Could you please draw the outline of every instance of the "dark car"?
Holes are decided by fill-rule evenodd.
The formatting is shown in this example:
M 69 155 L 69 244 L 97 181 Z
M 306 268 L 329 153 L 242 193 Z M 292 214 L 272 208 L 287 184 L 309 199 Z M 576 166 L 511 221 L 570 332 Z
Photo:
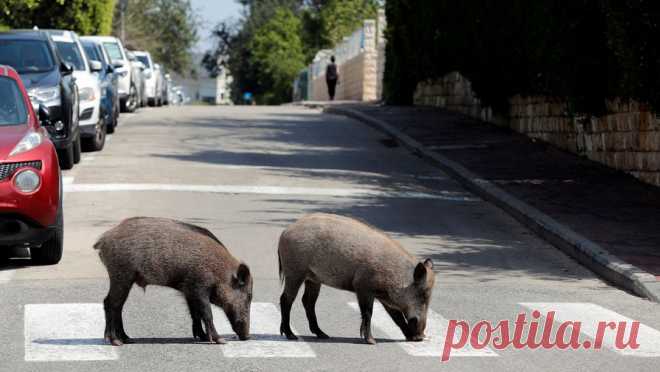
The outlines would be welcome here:
M 57 150 L 60 165 L 62 169 L 71 169 L 80 159 L 79 104 L 79 95 L 77 86 L 73 77 L 73 67 L 62 61 L 51 38 L 44 32 L 36 30 L 14 30 L 6 32 L 0 32 L 0 63 L 10 66 L 18 72 L 35 108 L 41 105 L 47 107 L 49 114 L 48 120 L 41 123 L 47 130 L 49 135 Z
M 92 39 L 82 37 L 80 39 L 84 49 L 85 53 L 90 61 L 97 61 L 101 63 L 102 68 L 96 73 L 98 77 L 101 89 L 101 116 L 104 120 L 107 133 L 113 133 L 118 123 L 118 118 L 120 110 L 120 104 L 118 90 L 118 77 L 109 57 L 106 53 L 101 43 Z

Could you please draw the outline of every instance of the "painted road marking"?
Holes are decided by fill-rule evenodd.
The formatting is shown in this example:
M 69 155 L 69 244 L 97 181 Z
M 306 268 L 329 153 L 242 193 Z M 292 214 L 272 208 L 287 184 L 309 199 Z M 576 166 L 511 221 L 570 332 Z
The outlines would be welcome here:
M 578 321 L 582 323 L 580 330 L 582 334 L 587 336 L 593 340 L 597 333 L 598 323 L 602 321 L 619 323 L 620 322 L 626 322 L 626 331 L 624 340 L 628 340 L 633 319 L 624 316 L 615 312 L 592 303 L 521 303 L 518 304 L 531 310 L 538 310 L 543 316 L 551 311 L 555 311 L 555 318 L 556 322 Z M 641 357 L 660 357 L 660 332 L 643 324 L 640 324 L 637 341 L 640 345 L 638 349 L 632 349 L 628 348 L 620 350 L 615 347 L 615 330 L 607 330 L 604 334 L 602 346 L 615 352 L 622 355 Z
M 86 162 L 90 162 L 94 160 L 95 160 L 95 156 L 84 156 L 83 155 L 82 160 Z
M 77 304 L 26 304 L 24 312 L 25 354 L 25 361 L 85 361 L 114 360 L 118 359 L 117 348 L 104 344 L 103 336 L 105 323 L 104 312 L 102 304 L 92 303 L 79 303 Z
M 65 176 L 67 177 L 62 177 L 62 181 L 63 185 L 69 185 L 74 183 L 74 179 L 76 179 L 72 176 Z
M 214 321 L 220 334 L 230 341 L 221 347 L 225 356 L 231 358 L 271 358 L 275 357 L 284 358 L 311 358 L 317 355 L 305 341 L 291 341 L 280 335 L 279 328 L 281 319 L 278 307 L 271 303 L 252 303 L 250 315 L 250 329 L 251 339 L 246 341 L 239 341 L 221 309 L 213 307 Z
M 198 192 L 206 193 L 237 194 L 293 195 L 344 197 L 372 197 L 395 198 L 428 199 L 465 202 L 474 202 L 482 200 L 462 192 L 439 191 L 434 194 L 410 191 L 382 191 L 370 189 L 311 188 L 299 187 L 269 186 L 235 185 L 197 185 L 175 184 L 134 184 L 122 183 L 120 184 L 71 184 L 64 187 L 66 193 L 85 192 L 157 191 Z
M 0 284 L 8 283 L 12 278 L 15 274 L 16 271 L 14 270 L 4 270 L 0 271 Z
M 388 337 L 402 341 L 397 343 L 406 353 L 413 356 L 432 357 L 440 357 L 443 352 L 449 322 L 440 314 L 435 312 L 431 309 L 428 310 L 427 319 L 427 323 L 425 333 L 427 337 L 424 341 L 418 342 L 406 342 L 401 330 L 396 325 L 379 302 L 375 302 L 372 317 L 372 325 L 383 331 Z M 494 357 L 499 356 L 493 350 L 487 347 L 479 350 L 472 348 L 468 342 L 465 347 L 454 350 L 452 348 L 451 357 Z M 359 313 L 359 305 L 355 302 L 350 302 L 349 306 Z M 460 329 L 458 329 L 454 340 L 458 340 L 461 335 Z

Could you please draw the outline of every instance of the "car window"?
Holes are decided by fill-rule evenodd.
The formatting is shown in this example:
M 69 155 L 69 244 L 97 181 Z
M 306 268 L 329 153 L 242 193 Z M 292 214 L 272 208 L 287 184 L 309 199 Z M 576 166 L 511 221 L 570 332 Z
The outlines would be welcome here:
M 112 60 L 123 60 L 123 55 L 120 47 L 118 43 L 114 42 L 104 42 L 103 44 L 106 51 L 111 59 Z
M 27 110 L 23 96 L 15 80 L 5 77 L 0 77 L 0 97 L 4 97 L 0 102 L 0 126 L 18 125 L 27 123 Z
M 102 58 L 99 54 L 99 52 L 94 43 L 84 42 L 83 43 L 83 48 L 88 59 L 97 61 L 102 62 Z
M 0 40 L 0 64 L 8 65 L 12 67 L 19 73 L 29 73 L 44 72 L 52 70 L 55 66 L 51 53 L 46 42 L 38 40 Z
M 141 55 L 137 56 L 137 59 L 144 64 L 146 68 L 151 68 L 148 57 L 145 55 Z
M 85 71 L 85 64 L 84 60 L 76 43 L 70 42 L 55 42 L 58 49 L 60 55 L 65 62 L 67 62 L 73 66 L 75 70 L 81 71 Z

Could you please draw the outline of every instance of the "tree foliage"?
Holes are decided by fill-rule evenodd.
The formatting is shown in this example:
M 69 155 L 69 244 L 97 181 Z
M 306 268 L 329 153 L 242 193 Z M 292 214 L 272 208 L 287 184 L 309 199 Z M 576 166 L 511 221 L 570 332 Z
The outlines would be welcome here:
M 0 5 L 0 24 L 6 28 L 31 28 L 36 25 L 40 28 L 63 29 L 72 30 L 82 35 L 96 34 L 105 35 L 109 34 L 111 30 L 113 11 L 115 4 L 115 0 L 1 0 Z
M 153 58 L 163 64 L 169 69 L 181 74 L 185 74 L 189 72 L 191 65 L 191 57 L 190 50 L 197 39 L 197 25 L 191 5 L 189 0 L 126 0 L 124 18 L 125 38 L 124 43 L 128 48 L 136 50 L 147 50 L 151 53 Z M 115 18 L 113 26 L 113 34 L 121 38 L 121 5 L 119 1 L 115 11 Z
M 660 37 L 658 2 L 653 0 L 504 0 L 496 2 L 486 2 L 478 0 L 391 0 L 386 3 L 388 26 L 386 34 L 388 40 L 385 79 L 385 95 L 391 103 L 410 104 L 417 82 L 440 77 L 454 70 L 461 71 L 471 82 L 476 92 L 491 105 L 504 109 L 510 96 L 516 94 L 539 94 L 563 97 L 570 100 L 578 110 L 596 113 L 603 112 L 605 98 L 620 96 L 634 98 L 647 102 L 660 103 L 659 47 L 657 41 Z
M 249 91 L 255 96 L 258 102 L 270 103 L 283 102 L 291 98 L 292 83 L 297 73 L 312 60 L 318 50 L 332 47 L 335 43 L 351 33 L 360 26 L 363 20 L 374 17 L 379 1 L 375 0 L 239 0 L 244 7 L 243 16 L 237 23 L 223 22 L 214 29 L 214 36 L 218 42 L 215 49 L 206 53 L 202 65 L 213 75 L 223 68 L 228 68 L 233 76 L 232 98 L 238 102 L 243 92 Z M 275 43 L 270 46 L 266 41 Z
M 262 86 L 270 86 L 269 91 L 265 92 L 262 98 L 265 104 L 278 104 L 291 100 L 291 85 L 296 76 L 304 66 L 304 58 L 302 42 L 300 37 L 301 25 L 300 19 L 296 17 L 292 11 L 286 8 L 278 8 L 272 18 L 256 30 L 254 37 L 250 42 L 251 56 L 251 64 L 256 67 L 257 72 L 256 76 L 258 83 Z

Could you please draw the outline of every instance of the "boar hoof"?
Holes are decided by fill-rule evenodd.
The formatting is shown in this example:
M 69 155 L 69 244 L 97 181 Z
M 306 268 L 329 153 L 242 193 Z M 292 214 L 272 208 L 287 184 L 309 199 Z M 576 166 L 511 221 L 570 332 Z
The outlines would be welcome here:
M 316 332 L 316 334 L 317 338 L 322 339 L 329 339 L 330 337 L 328 335 L 321 331 L 320 331 Z
M 226 340 L 218 335 L 211 337 L 211 341 L 217 344 L 226 344 Z
M 123 344 L 123 342 L 121 340 L 117 339 L 112 339 L 111 344 L 114 346 L 122 346 Z
M 374 345 L 376 344 L 376 340 L 372 337 L 368 337 L 370 338 L 366 338 L 365 341 L 367 344 Z

